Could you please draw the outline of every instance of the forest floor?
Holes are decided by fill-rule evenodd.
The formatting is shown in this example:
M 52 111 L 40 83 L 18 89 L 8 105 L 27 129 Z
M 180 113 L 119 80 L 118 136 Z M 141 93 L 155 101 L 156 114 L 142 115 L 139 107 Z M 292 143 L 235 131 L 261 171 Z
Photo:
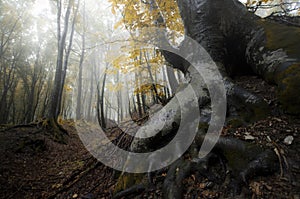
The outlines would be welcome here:
M 0 198 L 6 199 L 31 198 L 72 198 L 93 199 L 112 198 L 112 193 L 117 181 L 117 172 L 99 162 L 86 150 L 78 136 L 72 121 L 64 123 L 64 128 L 68 131 L 67 144 L 61 144 L 53 141 L 48 132 L 39 130 L 36 126 L 22 126 L 10 128 L 6 126 L 0 127 Z M 300 199 L 300 193 L 300 118 L 285 114 L 279 110 L 274 87 L 268 85 L 256 77 L 240 77 L 235 80 L 237 84 L 263 97 L 270 105 L 272 109 L 272 114 L 266 118 L 246 126 L 226 126 L 223 136 L 233 136 L 249 142 L 255 142 L 265 147 L 275 149 L 280 161 L 281 169 L 276 173 L 270 176 L 260 177 L 255 177 L 243 191 L 245 193 L 239 198 L 271 198 Z M 222 184 L 210 183 L 207 178 L 196 179 L 193 174 L 184 180 L 184 198 L 224 198 Z M 166 173 L 162 172 L 154 177 L 155 187 L 141 192 L 134 196 L 130 196 L 127 198 L 162 198 L 161 188 Z M 117 128 L 113 128 L 110 132 L 110 137 L 115 137 L 122 132 Z M 294 139 L 289 143 L 284 141 L 289 136 Z

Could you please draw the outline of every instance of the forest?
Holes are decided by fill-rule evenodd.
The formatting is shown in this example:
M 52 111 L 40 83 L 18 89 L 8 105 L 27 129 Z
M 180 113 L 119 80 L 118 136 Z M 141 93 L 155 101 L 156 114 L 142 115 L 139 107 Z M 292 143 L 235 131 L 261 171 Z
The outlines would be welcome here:
M 122 198 L 273 198 L 300 199 L 300 94 L 300 0 L 87 0 L 0 0 L 0 198 L 79 198 L 83 199 Z

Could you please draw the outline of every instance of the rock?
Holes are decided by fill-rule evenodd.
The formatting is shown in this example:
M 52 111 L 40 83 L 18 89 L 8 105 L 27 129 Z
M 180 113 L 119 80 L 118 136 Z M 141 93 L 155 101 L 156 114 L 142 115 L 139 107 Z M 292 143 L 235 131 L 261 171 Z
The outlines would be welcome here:
M 294 139 L 294 137 L 292 136 L 287 136 L 284 140 L 284 144 L 288 145 L 292 144 L 292 143 Z

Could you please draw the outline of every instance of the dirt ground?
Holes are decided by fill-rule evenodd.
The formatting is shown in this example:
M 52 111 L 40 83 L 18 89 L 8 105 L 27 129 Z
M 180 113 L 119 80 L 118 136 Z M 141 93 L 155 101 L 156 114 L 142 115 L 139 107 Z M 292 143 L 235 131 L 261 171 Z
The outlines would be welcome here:
M 67 144 L 61 144 L 53 141 L 47 131 L 42 131 L 35 126 L 21 126 L 13 128 L 2 126 L 0 130 L 0 198 L 6 199 L 25 198 L 31 199 L 38 198 L 72 198 L 93 199 L 112 198 L 112 192 L 116 184 L 118 172 L 103 165 L 90 155 L 81 142 L 72 122 L 65 122 L 64 126 L 68 132 Z M 244 188 L 244 193 L 240 198 L 268 198 L 300 199 L 300 136 L 300 118 L 283 113 L 279 108 L 274 87 L 267 84 L 257 77 L 238 77 L 236 83 L 264 98 L 270 104 L 272 111 L 269 117 L 245 126 L 227 126 L 224 131 L 224 136 L 234 136 L 249 142 L 255 142 L 262 146 L 270 148 L 277 153 L 281 167 L 278 172 L 270 176 L 256 177 L 250 181 L 249 186 Z M 223 186 L 210 182 L 206 178 L 197 179 L 192 175 L 184 180 L 184 198 L 223 198 Z M 148 190 L 141 191 L 138 195 L 127 197 L 130 198 L 161 198 L 161 188 L 166 172 L 161 172 L 154 177 L 155 186 Z M 119 130 L 115 129 L 111 133 L 120 134 Z

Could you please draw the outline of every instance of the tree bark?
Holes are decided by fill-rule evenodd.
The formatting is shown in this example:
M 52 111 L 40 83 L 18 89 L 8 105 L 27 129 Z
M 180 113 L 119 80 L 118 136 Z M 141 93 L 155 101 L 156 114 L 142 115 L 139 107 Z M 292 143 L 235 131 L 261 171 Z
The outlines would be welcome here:
M 85 1 L 83 7 L 83 31 L 81 37 L 82 40 L 81 53 L 79 64 L 78 81 L 78 86 L 77 99 L 76 114 L 76 118 L 77 120 L 81 119 L 82 115 L 81 109 L 82 105 L 82 79 L 83 67 L 83 63 L 85 55 L 85 35 L 86 30 L 85 25 L 86 27 L 85 18 Z
M 105 129 L 106 127 L 106 119 L 105 115 L 104 102 L 104 94 L 106 82 L 107 73 L 105 71 L 102 84 L 102 86 L 100 100 L 101 116 L 101 127 Z
M 298 114 L 300 113 L 300 97 L 297 93 L 297 89 L 300 85 L 299 76 L 300 78 L 300 45 L 296 42 L 300 40 L 300 35 L 299 28 L 275 23 L 266 19 L 262 19 L 247 11 L 245 7 L 240 2 L 233 0 L 215 0 L 217 1 L 201 0 L 178 0 L 178 4 L 185 27 L 186 34 L 198 42 L 208 51 L 215 62 L 221 63 L 219 70 L 228 72 L 231 75 L 254 72 L 269 82 L 277 84 L 278 86 L 279 99 L 288 112 Z
M 166 68 L 167 74 L 168 79 L 170 84 L 171 90 L 171 91 L 173 94 L 177 92 L 176 91 L 178 87 L 178 82 L 176 78 L 174 73 L 174 69 L 171 68 L 167 66 Z
M 58 117 L 61 111 L 63 92 L 65 81 L 68 63 L 69 56 L 71 51 L 72 44 L 74 31 L 75 21 L 79 5 L 79 2 L 74 14 L 69 40 L 69 44 L 66 49 L 66 42 L 68 32 L 70 15 L 71 15 L 71 9 L 74 4 L 74 0 L 69 0 L 67 6 L 66 12 L 64 18 L 64 24 L 62 33 L 61 31 L 61 23 L 62 1 L 58 0 L 57 3 L 58 12 L 57 13 L 57 36 L 58 42 L 57 46 L 58 50 L 57 55 L 57 60 L 55 72 L 54 84 L 52 88 L 49 108 L 48 108 L 46 117 L 48 121 L 48 125 L 53 128 L 53 133 L 54 139 L 60 142 L 65 142 L 62 132 L 66 134 L 68 133 L 58 124 Z M 65 53 L 65 47 L 67 52 Z
M 85 47 L 85 39 L 83 35 L 82 36 L 82 50 L 80 60 L 79 66 L 78 81 L 78 86 L 77 97 L 76 114 L 76 120 L 81 119 L 82 115 L 81 109 L 82 103 L 82 79 L 83 63 Z
M 67 9 L 64 20 L 64 29 L 62 34 L 61 31 L 61 20 L 62 4 L 61 0 L 57 1 L 58 12 L 57 15 L 57 23 L 58 45 L 58 52 L 57 59 L 55 76 L 53 89 L 51 94 L 50 105 L 48 111 L 47 116 L 50 120 L 54 120 L 56 121 L 58 116 L 60 112 L 60 104 L 61 96 L 59 96 L 63 93 L 61 91 L 63 88 L 63 84 L 62 86 L 64 74 L 63 73 L 63 65 L 64 51 L 68 29 L 70 13 L 71 11 L 71 4 L 72 0 L 69 0 L 68 6 Z

